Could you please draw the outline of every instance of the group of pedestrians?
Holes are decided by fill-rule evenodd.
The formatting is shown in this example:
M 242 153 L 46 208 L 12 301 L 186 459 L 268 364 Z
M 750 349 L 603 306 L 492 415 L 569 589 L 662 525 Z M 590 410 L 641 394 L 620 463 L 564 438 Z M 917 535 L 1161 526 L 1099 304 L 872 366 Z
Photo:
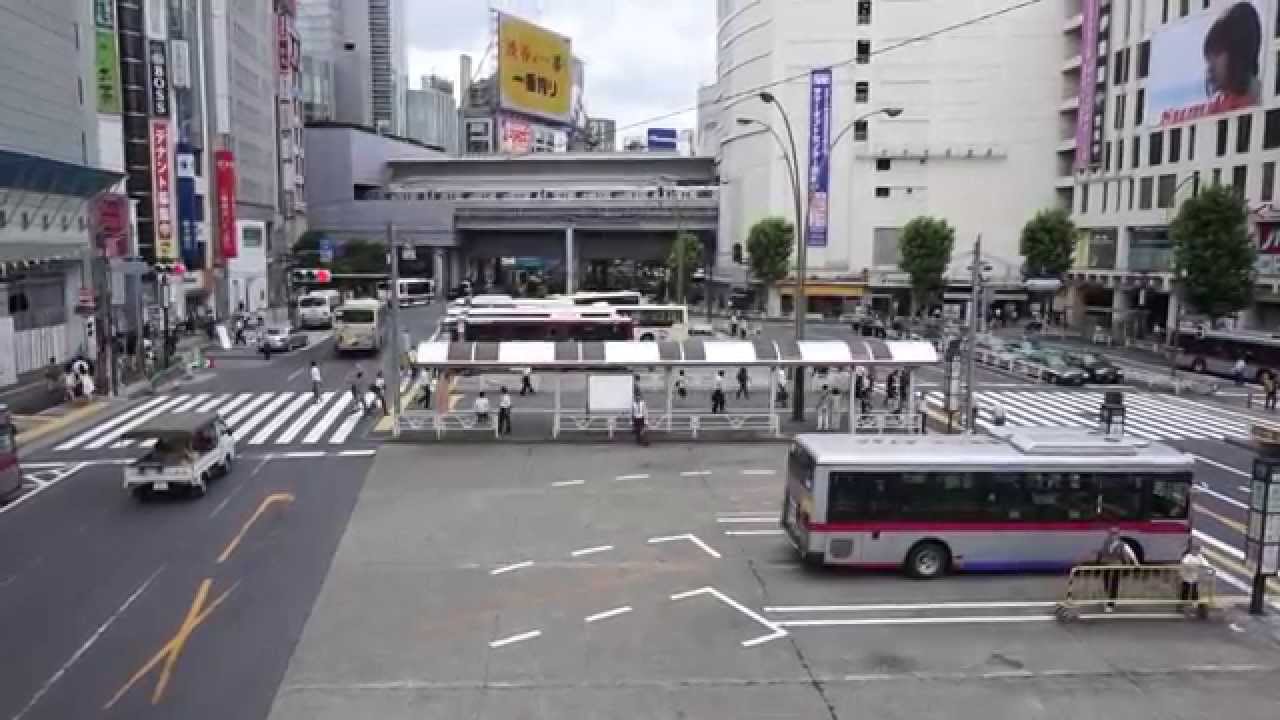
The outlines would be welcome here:
M 55 357 L 50 357 L 48 365 L 45 371 L 46 387 L 52 392 L 57 392 L 60 384 L 64 401 L 69 403 L 78 400 L 91 398 L 95 391 L 92 369 L 88 362 L 82 358 L 77 358 L 64 366 L 59 365 Z
M 350 392 L 356 408 L 366 415 L 376 407 L 385 416 L 388 412 L 385 375 L 382 370 L 377 371 L 371 384 L 366 385 L 362 368 L 358 364 L 349 376 Z M 317 362 L 313 360 L 310 364 L 308 376 L 314 401 L 318 403 L 322 401 L 323 378 Z M 372 394 L 372 400 L 367 399 L 367 392 Z
M 1118 528 L 1111 528 L 1097 554 L 1096 563 L 1103 567 L 1101 575 L 1106 597 L 1103 606 L 1104 612 L 1113 613 L 1120 598 L 1122 583 L 1127 571 L 1123 568 L 1140 566 L 1140 559 L 1130 543 L 1123 539 Z M 1181 612 L 1193 612 L 1201 618 L 1206 617 L 1208 607 L 1200 602 L 1200 583 L 1206 581 L 1212 582 L 1215 571 L 1204 556 L 1200 543 L 1193 540 L 1188 543 L 1178 564 L 1178 596 L 1175 608 Z M 1144 588 L 1144 594 L 1150 591 Z

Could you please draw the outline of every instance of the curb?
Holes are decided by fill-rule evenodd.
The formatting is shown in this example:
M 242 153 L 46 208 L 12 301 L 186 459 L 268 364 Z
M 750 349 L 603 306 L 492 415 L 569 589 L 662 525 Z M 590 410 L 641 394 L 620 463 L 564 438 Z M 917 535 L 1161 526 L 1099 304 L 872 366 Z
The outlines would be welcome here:
M 29 448 L 32 443 L 36 442 L 75 423 L 94 416 L 106 410 L 112 404 L 108 401 L 95 400 L 85 406 L 71 411 L 57 418 L 18 435 L 18 439 L 21 445 L 25 449 Z

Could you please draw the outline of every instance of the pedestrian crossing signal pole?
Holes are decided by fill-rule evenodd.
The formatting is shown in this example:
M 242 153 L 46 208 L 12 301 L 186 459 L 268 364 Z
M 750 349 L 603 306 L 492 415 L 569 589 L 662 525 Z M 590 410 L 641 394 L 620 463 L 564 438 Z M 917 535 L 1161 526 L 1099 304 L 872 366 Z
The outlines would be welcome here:
M 965 376 L 965 399 L 964 406 L 968 434 L 976 434 L 976 426 L 977 410 L 974 404 L 974 373 L 977 325 L 980 314 L 979 304 L 981 295 L 982 273 L 981 234 L 979 234 L 974 244 L 973 259 L 970 268 L 971 295 L 967 338 Z
M 400 360 L 401 354 L 399 316 L 399 259 L 400 251 L 395 225 L 388 222 L 387 229 L 387 237 L 389 254 L 390 278 L 389 289 L 391 329 L 391 362 L 392 372 L 387 374 L 393 381 L 388 384 L 389 392 L 393 396 L 391 413 L 392 419 L 392 437 L 399 437 L 400 432 L 399 421 L 401 410 L 400 385 Z M 387 398 L 383 397 L 384 411 Z

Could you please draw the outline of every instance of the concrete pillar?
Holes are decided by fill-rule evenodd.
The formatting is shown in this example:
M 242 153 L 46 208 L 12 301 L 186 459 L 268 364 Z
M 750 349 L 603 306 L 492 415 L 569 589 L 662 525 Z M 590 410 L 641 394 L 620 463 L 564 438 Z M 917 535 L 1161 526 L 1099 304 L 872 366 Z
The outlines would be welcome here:
M 1126 289 L 1118 287 L 1113 290 L 1112 297 L 1112 314 L 1111 323 L 1113 339 L 1117 341 L 1128 336 L 1126 329 L 1129 324 L 1130 297 Z
M 571 294 L 575 292 L 576 284 L 576 251 L 574 243 L 574 225 L 568 225 L 565 229 L 565 294 Z
M 448 285 L 451 288 L 460 284 L 463 279 L 462 272 L 461 253 L 459 248 L 453 248 L 448 251 L 448 271 L 447 275 Z
M 442 294 L 448 289 L 444 286 L 446 281 L 444 267 L 445 263 L 444 256 L 444 250 L 440 249 L 436 249 L 432 251 L 432 277 L 435 281 L 437 286 L 437 292 Z
M 1176 339 L 1176 335 L 1179 324 L 1179 318 L 1181 310 L 1181 304 L 1180 299 L 1177 294 L 1171 292 L 1169 297 L 1165 322 L 1166 334 L 1165 340 L 1166 344 L 1172 345 Z

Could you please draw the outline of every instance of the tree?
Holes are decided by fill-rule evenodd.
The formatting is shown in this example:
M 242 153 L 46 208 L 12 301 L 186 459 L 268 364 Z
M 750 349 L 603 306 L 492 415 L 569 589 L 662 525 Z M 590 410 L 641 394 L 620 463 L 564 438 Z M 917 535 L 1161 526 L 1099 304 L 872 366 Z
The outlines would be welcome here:
M 954 245 L 955 231 L 945 220 L 923 216 L 910 220 L 903 229 L 899 240 L 901 259 L 898 266 L 909 275 L 912 289 L 912 311 L 927 310 L 945 285 L 944 274 L 950 261 Z
M 770 216 L 757 221 L 750 229 L 747 240 L 748 265 L 751 273 L 759 282 L 767 286 L 773 286 L 790 273 L 792 253 L 795 247 L 795 230 L 793 224 L 778 216 Z
M 691 279 L 694 273 L 703 263 L 703 245 L 697 236 L 688 232 L 680 232 L 673 242 L 666 262 L 668 267 L 671 280 L 669 287 L 673 287 L 676 302 L 684 302 Z M 679 273 L 683 267 L 683 278 Z M 680 264 L 683 255 L 683 265 Z
M 1020 242 L 1020 252 L 1025 258 L 1023 273 L 1025 278 L 1051 278 L 1060 280 L 1073 264 L 1076 236 L 1076 229 L 1065 209 L 1041 210 L 1025 224 L 1022 230 Z M 1053 307 L 1054 293 L 1047 293 L 1047 317 L 1053 318 Z
M 1183 202 L 1170 228 L 1174 269 L 1180 280 L 1183 298 L 1191 307 L 1215 320 L 1244 308 L 1252 302 L 1256 251 L 1248 232 L 1247 209 L 1234 188 L 1214 185 Z
M 290 250 L 294 267 L 309 268 L 327 268 L 336 273 L 389 273 L 385 243 L 358 238 L 339 241 L 333 239 L 334 255 L 330 262 L 323 262 L 320 256 L 320 244 L 327 234 L 321 231 L 309 230 L 303 234 Z

